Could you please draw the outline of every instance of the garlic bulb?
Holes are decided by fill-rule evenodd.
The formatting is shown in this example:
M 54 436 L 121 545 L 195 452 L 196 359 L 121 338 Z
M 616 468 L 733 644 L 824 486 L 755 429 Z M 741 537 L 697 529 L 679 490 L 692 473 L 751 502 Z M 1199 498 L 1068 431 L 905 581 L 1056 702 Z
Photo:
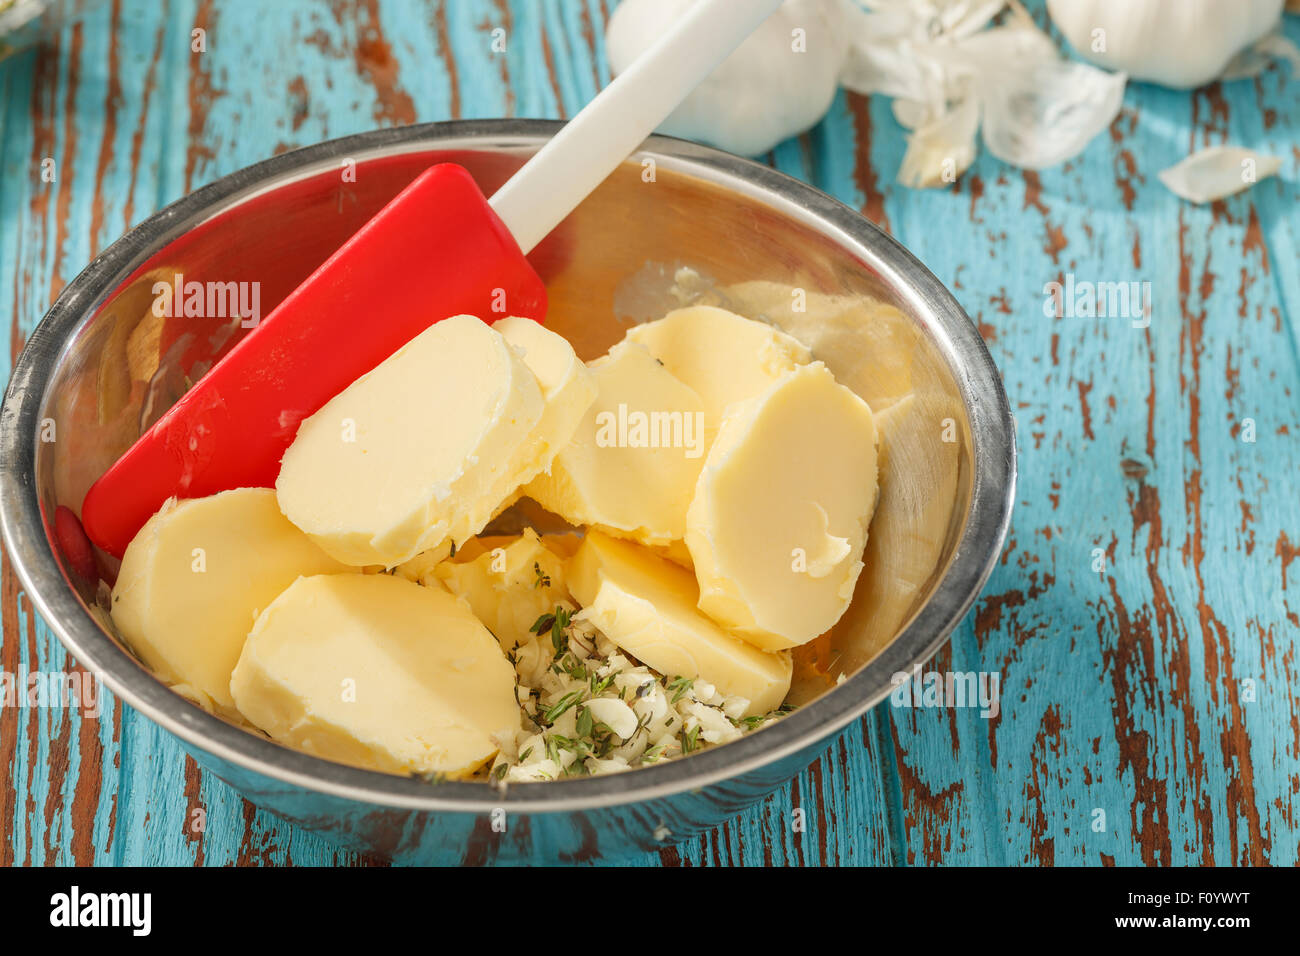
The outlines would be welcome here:
M 1194 88 L 1218 78 L 1236 55 L 1271 31 L 1280 21 L 1284 0 L 1047 0 L 1049 15 L 1079 55 L 1101 66 L 1127 73 L 1132 79 L 1147 80 L 1174 88 Z
M 767 152 L 779 142 L 814 126 L 830 107 L 837 90 L 839 72 L 848 48 L 842 25 L 843 8 L 838 0 L 787 0 L 679 106 L 661 127 L 661 132 L 701 141 L 744 156 Z M 606 50 L 612 73 L 619 74 L 679 18 L 694 0 L 622 0 L 612 15 L 606 31 Z

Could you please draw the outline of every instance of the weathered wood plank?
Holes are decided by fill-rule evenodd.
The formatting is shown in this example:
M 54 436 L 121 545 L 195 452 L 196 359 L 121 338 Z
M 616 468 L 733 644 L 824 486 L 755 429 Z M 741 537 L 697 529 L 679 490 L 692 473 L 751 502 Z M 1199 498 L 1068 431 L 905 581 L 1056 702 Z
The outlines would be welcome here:
M 1300 515 L 1288 486 L 1297 472 L 1294 313 L 1294 276 L 1295 87 L 1272 75 L 1190 96 L 1136 85 L 1110 140 L 1061 170 L 1018 175 L 984 156 L 955 193 L 922 195 L 887 186 L 882 208 L 896 235 L 957 290 L 989 341 L 1018 411 L 1021 458 L 1020 500 L 1010 545 L 979 606 L 974 629 L 955 634 L 952 655 L 1003 678 L 1003 713 L 990 725 L 980 767 L 979 728 L 934 712 L 895 722 L 905 805 L 915 806 L 923 832 L 909 831 L 909 854 L 926 860 L 1089 863 L 1295 862 L 1295 704 L 1292 679 L 1296 623 L 1281 586 L 1283 562 Z M 1155 182 L 1155 173 L 1193 148 L 1228 140 L 1290 157 L 1285 180 L 1264 182 L 1246 195 L 1201 210 L 1180 203 Z M 1153 310 L 1149 330 L 1120 318 L 1045 318 L 1043 285 L 1068 273 L 1093 282 L 1151 281 Z M 899 157 L 893 143 L 871 153 L 875 168 L 894 169 Z M 1258 442 L 1241 442 L 1240 423 L 1249 416 L 1258 423 Z M 972 816 L 994 829 L 992 846 L 968 825 Z M 993 770 L 995 782 L 967 803 L 969 792 Z M 1106 811 L 1106 831 L 1091 830 L 1096 809 Z M 1093 571 L 1093 548 L 1104 550 L 1106 569 Z M 1245 680 L 1254 680 L 1257 700 L 1246 703 Z

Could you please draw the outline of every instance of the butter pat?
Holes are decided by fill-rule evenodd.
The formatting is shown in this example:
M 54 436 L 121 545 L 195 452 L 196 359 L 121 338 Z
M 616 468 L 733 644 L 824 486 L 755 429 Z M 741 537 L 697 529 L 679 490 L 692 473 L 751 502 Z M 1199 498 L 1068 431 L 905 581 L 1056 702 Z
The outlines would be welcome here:
M 331 555 L 350 564 L 393 567 L 449 539 L 459 543 L 480 531 L 518 486 L 545 466 L 537 459 L 541 447 L 532 438 L 546 405 L 535 375 L 501 335 L 473 316 L 456 316 L 434 324 L 304 420 L 284 457 L 275 489 L 284 514 Z
M 583 609 L 582 614 L 620 648 L 667 677 L 698 679 L 714 685 L 722 695 L 743 697 L 749 701 L 745 716 L 767 713 L 781 705 L 791 684 L 792 664 L 788 653 L 766 653 L 728 634 L 696 608 L 699 591 L 691 573 L 653 554 L 647 548 L 590 531 L 569 567 L 569 589 Z
M 708 306 L 691 306 L 668 313 L 664 318 L 630 328 L 625 338 L 642 345 L 677 378 L 697 392 L 715 428 L 731 404 L 757 395 L 785 373 L 811 361 L 811 353 L 797 339 L 771 326 L 720 308 Z
M 540 475 L 523 490 L 543 507 L 575 525 L 588 525 L 649 544 L 667 546 L 685 534 L 686 514 L 711 438 L 700 396 L 672 375 L 642 345 L 623 341 L 590 365 L 599 392 L 568 444 L 555 458 L 549 474 Z
M 689 512 L 686 538 L 701 590 L 700 609 L 757 647 L 772 650 L 802 645 L 830 629 L 848 608 L 858 576 L 877 489 L 877 435 L 870 407 L 853 392 L 839 384 L 820 362 L 792 370 L 756 397 L 733 407 L 723 422 L 702 473 Z
M 273 490 L 248 488 L 232 490 L 201 499 L 170 501 L 141 528 L 126 550 L 112 595 L 111 615 L 117 630 L 139 657 L 166 683 L 186 686 L 192 698 L 229 714 L 235 706 L 229 690 L 230 678 L 255 617 L 299 576 L 344 571 L 347 567 L 327 555 L 280 513 Z
M 534 454 L 539 470 L 548 470 L 556 454 L 569 442 L 586 412 L 596 399 L 597 387 L 593 374 L 578 357 L 567 340 L 530 319 L 522 317 L 508 317 L 498 321 L 493 327 L 518 353 L 539 382 L 546 405 L 532 439 L 540 445 Z
M 284 591 L 257 619 L 229 684 L 241 714 L 277 741 L 331 760 L 393 773 L 464 776 L 494 757 L 500 740 L 512 739 L 520 726 L 514 671 L 494 639 L 463 603 L 448 593 L 389 575 L 336 574 L 301 578 Z
M 564 575 L 564 563 L 561 557 L 544 545 L 535 531 L 528 529 L 519 537 L 505 541 L 494 541 L 491 547 L 469 560 L 451 560 L 437 565 L 433 573 L 443 586 L 466 602 L 475 615 L 495 636 L 504 650 L 510 650 L 530 638 L 530 629 L 542 614 L 553 612 L 557 604 L 570 601 Z

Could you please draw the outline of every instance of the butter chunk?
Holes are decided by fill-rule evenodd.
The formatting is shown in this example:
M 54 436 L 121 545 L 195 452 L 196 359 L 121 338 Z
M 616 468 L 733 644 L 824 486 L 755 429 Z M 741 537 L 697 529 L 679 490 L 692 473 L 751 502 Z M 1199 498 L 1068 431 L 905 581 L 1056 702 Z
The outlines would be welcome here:
M 672 311 L 661 319 L 635 326 L 628 331 L 626 338 L 642 345 L 676 377 L 699 394 L 706 412 L 715 428 L 729 406 L 758 394 L 787 372 L 810 362 L 812 357 L 808 349 L 795 338 L 767 324 L 713 306 L 692 306 Z
M 504 650 L 510 650 L 530 639 L 530 629 L 542 614 L 553 612 L 557 604 L 569 601 L 569 594 L 564 582 L 564 563 L 562 558 L 544 544 L 535 531 L 528 529 L 519 537 L 505 541 L 494 541 L 491 548 L 467 560 L 446 561 L 436 566 L 433 574 L 448 590 L 464 600 L 476 616 L 496 637 Z
M 877 488 L 877 435 L 870 407 L 852 391 L 840 385 L 820 362 L 790 371 L 760 395 L 734 406 L 723 422 L 702 473 L 689 512 L 686 539 L 701 589 L 700 610 L 759 648 L 774 650 L 802 645 L 830 629 L 848 608 L 859 573 Z
M 112 593 L 111 614 L 115 627 L 138 656 L 165 682 L 187 688 L 190 696 L 228 714 L 234 709 L 229 680 L 256 615 L 300 576 L 348 570 L 346 566 L 330 557 L 280 513 L 273 490 L 246 487 L 203 498 L 169 502 L 145 524 L 128 546 Z
M 285 455 L 275 489 L 284 514 L 331 555 L 350 564 L 393 567 L 449 539 L 459 543 L 480 531 L 523 481 L 540 471 L 539 446 L 532 438 L 546 405 L 535 375 L 501 335 L 473 316 L 456 316 L 434 324 L 304 420 Z
M 501 740 L 512 739 L 521 726 L 514 670 L 491 635 L 462 602 L 443 590 L 424 587 L 393 575 L 336 574 L 299 578 L 263 611 L 252 628 L 229 687 L 242 715 L 277 741 L 327 759 L 393 773 L 462 776 L 473 772 L 493 757 Z
M 533 320 L 522 317 L 508 317 L 498 321 L 493 327 L 511 345 L 515 347 L 539 383 L 545 400 L 545 407 L 532 439 L 540 445 L 534 456 L 538 470 L 548 470 L 554 457 L 570 440 L 586 412 L 595 400 L 598 391 L 594 375 L 578 357 L 567 340 Z
M 575 525 L 586 525 L 649 544 L 667 546 L 685 534 L 686 514 L 711 438 L 699 395 L 672 375 L 640 344 L 623 341 L 589 365 L 599 391 L 567 446 L 555 457 L 549 474 L 541 474 L 522 490 L 540 505 Z
M 699 591 L 691 573 L 634 543 L 614 539 L 599 532 L 589 532 L 569 567 L 568 586 L 584 615 L 618 647 L 667 677 L 697 678 L 714 685 L 723 695 L 747 698 L 746 716 L 766 713 L 780 706 L 791 685 L 792 665 L 790 654 L 764 652 L 727 633 L 697 609 Z

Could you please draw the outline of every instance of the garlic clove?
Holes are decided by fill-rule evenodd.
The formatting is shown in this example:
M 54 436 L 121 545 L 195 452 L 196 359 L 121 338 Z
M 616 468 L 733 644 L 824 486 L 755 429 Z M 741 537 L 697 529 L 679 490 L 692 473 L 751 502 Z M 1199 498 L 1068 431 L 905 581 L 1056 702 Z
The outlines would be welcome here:
M 1165 186 L 1181 198 L 1200 204 L 1223 198 L 1246 190 L 1260 180 L 1277 174 L 1283 164 L 1280 158 L 1233 146 L 1215 146 L 1195 153 L 1159 173 L 1158 177 Z
M 915 188 L 939 187 L 954 182 L 973 162 L 976 152 L 976 139 L 980 118 L 979 99 L 972 94 L 944 114 L 927 125 L 914 131 L 908 138 L 908 145 L 897 176 L 899 184 Z
M 1083 63 L 1059 60 L 1042 62 L 1028 69 L 995 78 L 990 82 L 984 100 L 983 140 L 992 155 L 1021 168 L 1042 169 L 1062 163 L 1081 153 L 1092 139 L 1111 124 L 1121 109 L 1127 77 L 1124 73 L 1109 73 Z

